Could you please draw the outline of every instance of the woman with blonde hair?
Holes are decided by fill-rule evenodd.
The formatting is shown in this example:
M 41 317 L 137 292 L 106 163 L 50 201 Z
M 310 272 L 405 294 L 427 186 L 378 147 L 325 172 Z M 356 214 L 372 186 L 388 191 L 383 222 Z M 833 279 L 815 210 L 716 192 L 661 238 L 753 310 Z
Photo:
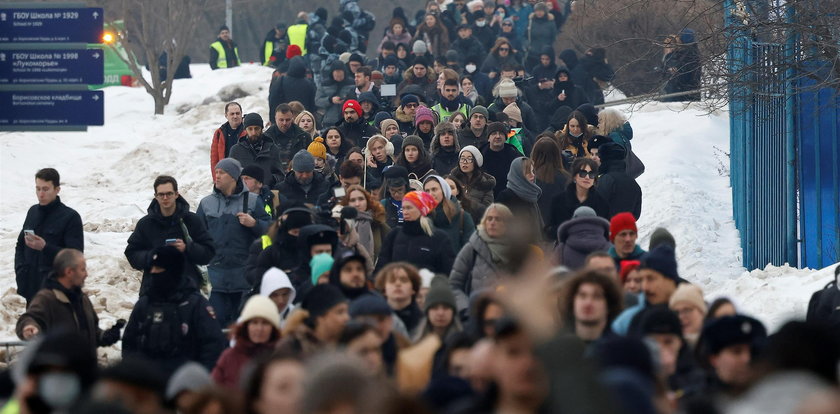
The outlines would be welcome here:
M 359 242 L 373 255 L 372 260 L 376 261 L 382 248 L 383 241 L 391 229 L 386 223 L 385 211 L 381 203 L 374 199 L 373 196 L 360 185 L 352 185 L 346 189 L 346 194 L 340 201 L 340 205 L 353 207 L 357 210 L 358 215 L 354 221 L 354 226 L 359 236 Z
M 317 127 L 315 118 L 313 114 L 309 111 L 303 110 L 294 118 L 294 123 L 307 133 L 311 139 L 313 139 L 320 136 Z
M 423 189 L 434 197 L 438 205 L 430 216 L 436 228 L 446 232 L 449 239 L 455 252 L 460 251 L 461 247 L 466 244 L 475 230 L 475 225 L 471 215 L 462 209 L 457 200 L 452 195 L 451 189 L 449 185 L 443 177 L 436 175 L 430 175 L 424 180 Z
M 617 109 L 613 108 L 606 108 L 598 113 L 598 123 L 597 134 L 609 137 L 614 142 L 622 146 L 627 151 L 632 150 L 630 142 L 633 137 L 632 127 L 623 113 Z

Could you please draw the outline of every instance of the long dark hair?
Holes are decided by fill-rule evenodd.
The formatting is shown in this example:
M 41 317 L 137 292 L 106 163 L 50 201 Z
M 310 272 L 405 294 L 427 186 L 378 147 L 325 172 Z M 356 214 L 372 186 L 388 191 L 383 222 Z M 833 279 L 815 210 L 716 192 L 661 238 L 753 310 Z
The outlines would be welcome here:
M 557 143 L 550 134 L 541 134 L 540 137 L 534 145 L 530 157 L 533 161 L 535 175 L 538 180 L 548 183 L 554 183 L 557 172 L 569 179 L 570 176 L 563 165 L 561 150 Z

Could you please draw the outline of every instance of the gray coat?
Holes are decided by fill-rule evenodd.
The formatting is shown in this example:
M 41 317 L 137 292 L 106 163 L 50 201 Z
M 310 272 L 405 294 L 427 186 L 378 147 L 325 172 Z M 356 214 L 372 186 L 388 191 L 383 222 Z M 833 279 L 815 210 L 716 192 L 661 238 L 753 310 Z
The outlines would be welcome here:
M 558 244 L 555 250 L 558 262 L 572 270 L 576 270 L 583 267 L 586 256 L 596 251 L 608 251 L 612 245 L 609 241 L 610 224 L 606 219 L 596 216 L 574 218 L 567 221 L 559 227 L 557 236 Z
M 457 305 L 459 311 L 467 309 L 469 305 L 469 296 L 476 291 L 491 287 L 496 283 L 498 269 L 492 261 L 490 250 L 486 242 L 481 239 L 476 230 L 457 255 L 449 278 L 450 286 L 455 294 Z
M 208 271 L 213 289 L 222 292 L 244 292 L 252 289 L 244 276 L 245 263 L 248 257 L 249 248 L 252 242 L 264 234 L 272 218 L 265 211 L 263 202 L 259 196 L 249 193 L 240 181 L 231 196 L 227 197 L 216 188 L 212 194 L 205 197 L 201 200 L 196 213 L 204 223 L 213 240 L 215 249 L 215 255 L 209 264 Z M 236 214 L 242 211 L 247 197 L 247 212 L 256 220 L 256 224 L 250 228 L 241 225 Z
M 331 99 L 336 96 L 342 98 L 342 102 L 349 98 L 355 98 L 355 86 L 352 79 L 347 79 L 339 84 L 330 78 L 329 82 L 325 82 L 318 88 L 315 100 L 316 107 L 324 113 L 321 124 L 324 128 L 335 125 L 338 122 L 343 119 L 341 109 L 343 104 L 334 104 Z

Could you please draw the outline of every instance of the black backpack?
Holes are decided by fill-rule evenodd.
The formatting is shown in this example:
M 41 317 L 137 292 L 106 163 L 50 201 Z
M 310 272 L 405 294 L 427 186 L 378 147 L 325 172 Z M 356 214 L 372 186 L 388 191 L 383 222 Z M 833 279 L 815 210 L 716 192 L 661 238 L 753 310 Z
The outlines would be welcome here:
M 197 299 L 196 295 L 191 295 L 188 299 L 178 303 L 164 302 L 149 303 L 145 317 L 140 325 L 139 348 L 143 354 L 150 357 L 167 358 L 178 356 L 183 354 L 188 346 L 185 339 L 189 333 L 192 311 L 195 307 Z
M 806 318 L 806 322 L 817 322 L 829 325 L 834 328 L 840 328 L 840 289 L 838 289 L 836 281 L 832 281 L 821 290 L 814 293 L 809 302 Z

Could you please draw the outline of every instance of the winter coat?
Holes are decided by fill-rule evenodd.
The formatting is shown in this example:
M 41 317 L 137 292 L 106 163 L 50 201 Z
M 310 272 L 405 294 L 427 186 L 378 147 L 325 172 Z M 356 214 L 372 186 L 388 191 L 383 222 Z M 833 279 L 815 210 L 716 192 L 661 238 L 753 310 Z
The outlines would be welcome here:
M 449 282 L 456 299 L 457 307 L 459 312 L 469 307 L 469 297 L 473 292 L 492 287 L 498 280 L 497 275 L 499 270 L 493 262 L 490 250 L 486 242 L 475 232 L 470 237 L 468 243 L 463 246 L 456 257 L 449 278 Z
M 564 192 L 571 180 L 569 176 L 556 172 L 553 183 L 545 182 L 537 178 L 535 183 L 541 188 L 542 192 L 538 200 L 538 204 L 542 218 L 544 223 L 549 223 L 551 218 L 551 203 L 555 196 Z M 554 237 L 548 237 L 548 239 L 552 239 Z
M 273 125 L 264 131 L 264 135 L 270 139 L 278 149 L 278 153 L 280 169 L 278 173 L 279 177 L 278 181 L 282 181 L 282 176 L 289 170 L 291 161 L 294 155 L 301 150 L 306 150 L 308 146 L 312 141 L 311 136 L 297 125 L 293 123 L 285 133 L 280 130 L 277 125 Z M 269 170 L 264 172 L 268 174 Z
M 450 49 L 455 51 L 458 53 L 459 61 L 462 67 L 470 60 L 477 62 L 483 61 L 485 53 L 486 53 L 483 46 L 479 40 L 473 36 L 468 37 L 470 38 L 463 39 L 459 37 L 451 44 Z
M 276 185 L 279 193 L 287 197 L 290 203 L 302 203 L 316 205 L 321 196 L 328 192 L 330 188 L 327 181 L 321 173 L 313 173 L 313 177 L 308 190 L 303 187 L 296 179 L 294 171 L 289 171 L 286 175 L 284 181 Z
M 613 258 L 616 263 L 616 265 L 618 268 L 621 261 L 630 260 L 640 260 L 643 255 L 648 252 L 643 249 L 637 244 L 634 249 L 627 257 L 621 258 L 619 256 L 613 245 L 607 252 Z
M 404 108 L 402 106 L 398 106 L 395 112 L 394 118 L 397 122 L 400 132 L 404 134 L 408 134 L 412 132 L 415 128 L 414 123 L 414 117 L 409 115 L 404 112 Z M 395 144 L 394 155 L 399 154 L 400 153 Z
M 461 148 L 470 145 L 474 146 L 478 148 L 487 143 L 488 139 L 487 129 L 486 126 L 480 135 L 476 135 L 468 125 L 458 131 L 458 143 Z
M 467 243 L 473 233 L 475 232 L 476 226 L 472 217 L 469 213 L 463 210 L 458 202 L 453 197 L 452 202 L 456 210 L 455 214 L 451 220 L 447 218 L 443 210 L 443 205 L 439 204 L 429 216 L 432 220 L 435 228 L 440 230 L 446 233 L 450 241 L 453 253 L 459 251 L 465 243 Z
M 391 229 L 384 221 L 385 218 L 383 214 L 382 221 L 376 218 L 369 220 L 372 238 L 373 240 L 373 251 L 371 252 L 373 261 L 376 261 L 381 251 L 383 242 Z M 359 216 L 356 219 L 357 231 L 358 233 L 358 226 L 361 221 L 366 221 L 365 217 Z
M 489 20 L 488 24 L 483 27 L 479 27 L 474 24 L 472 25 L 472 29 L 473 37 L 479 40 L 485 50 L 489 51 L 493 46 L 498 35 L 495 29 L 489 26 Z
M 403 74 L 403 81 L 397 86 L 397 96 L 401 96 L 405 90 L 405 88 L 411 85 L 417 85 L 422 89 L 423 93 L 420 97 L 421 101 L 431 105 L 430 99 L 435 96 L 437 93 L 436 81 L 437 75 L 429 66 L 426 77 L 422 78 L 416 78 L 413 73 L 413 67 L 409 67 Z M 406 133 L 410 131 L 402 131 Z
M 263 135 L 259 138 L 262 142 L 261 148 L 257 152 L 251 145 L 248 137 L 242 137 L 239 142 L 231 149 L 230 156 L 240 162 L 243 168 L 248 166 L 255 165 L 261 168 L 265 174 L 264 185 L 271 187 L 275 186 L 275 175 L 281 175 L 283 170 L 283 166 L 280 159 L 281 152 L 279 147 L 275 145 L 269 137 Z
M 545 13 L 544 17 L 538 18 L 533 13 L 529 16 L 528 37 L 528 48 L 529 60 L 534 60 L 539 61 L 539 55 L 545 47 L 552 47 L 558 33 L 556 24 L 555 24 L 553 15 L 549 13 Z
M 551 235 L 552 238 L 556 237 L 559 226 L 572 218 L 575 210 L 581 206 L 587 206 L 592 208 L 599 217 L 609 220 L 609 207 L 606 202 L 594 188 L 590 188 L 586 199 L 582 204 L 578 199 L 576 193 L 576 184 L 573 182 L 567 186 L 566 191 L 555 196 L 551 203 L 551 216 L 546 234 Z
M 478 169 L 469 177 L 457 168 L 454 168 L 450 174 L 461 181 L 464 185 L 463 196 L 467 197 L 470 201 L 471 207 L 468 211 L 475 220 L 480 220 L 483 216 L 485 210 L 494 200 L 494 190 L 496 186 L 496 179 L 491 175 Z
M 208 301 L 194 289 L 188 288 L 183 283 L 171 296 L 160 298 L 147 294 L 142 295 L 133 308 L 122 337 L 122 358 L 134 355 L 138 355 L 148 359 L 153 359 L 166 372 L 170 374 L 186 362 L 191 361 L 197 362 L 209 371 L 214 367 L 219 356 L 227 345 L 219 324 Z M 147 333 L 144 324 L 150 312 L 150 306 L 159 303 L 177 304 L 178 313 L 181 318 L 182 338 L 173 339 L 173 350 L 171 356 L 147 355 L 147 350 L 141 349 Z
M 31 206 L 23 223 L 23 230 L 33 230 L 36 235 L 43 238 L 46 243 L 41 252 L 27 247 L 24 239 L 25 233 L 21 231 L 18 236 L 15 251 L 14 264 L 17 287 L 17 292 L 29 302 L 42 287 L 44 281 L 52 270 L 55 256 L 62 248 L 72 248 L 84 251 L 84 239 L 82 221 L 80 215 L 74 210 L 61 202 L 60 197 L 56 197 L 54 201 L 44 207 L 38 204 Z
M 138 295 L 143 296 L 149 287 L 147 273 L 153 250 L 158 247 L 166 245 L 166 239 L 182 239 L 186 245 L 184 253 L 184 276 L 194 288 L 201 286 L 202 278 L 196 266 L 201 265 L 207 265 L 215 255 L 214 241 L 205 227 L 203 222 L 196 214 L 189 211 L 190 207 L 187 201 L 180 195 L 176 200 L 176 211 L 172 216 L 166 217 L 162 215 L 158 201 L 154 198 L 147 209 L 147 215 L 140 219 L 128 239 L 127 246 L 124 253 L 131 267 L 144 272 Z M 186 228 L 192 241 L 187 243 L 187 236 L 182 229 L 181 222 Z
M 553 96 L 558 104 L 555 109 L 561 106 L 567 106 L 571 108 L 577 108 L 581 105 L 590 102 L 586 94 L 582 88 L 578 86 L 572 81 L 570 75 L 569 80 L 570 81 L 562 82 L 555 81 L 555 85 L 553 89 Z M 566 99 L 562 101 L 556 98 L 561 94 L 561 92 L 566 94 Z M 562 67 L 557 71 L 562 71 L 566 69 Z
M 386 237 L 376 268 L 377 272 L 386 265 L 395 261 L 403 261 L 411 263 L 419 269 L 426 268 L 435 273 L 441 273 L 448 274 L 451 270 L 455 254 L 448 236 L 441 230 L 435 229 L 431 236 L 427 235 L 422 229 L 419 221 L 404 222 L 402 226 L 394 228 Z
M 522 198 L 509 188 L 506 188 L 497 195 L 495 202 L 503 204 L 509 208 L 513 214 L 515 225 L 521 225 L 531 227 L 523 233 L 529 236 L 528 240 L 536 243 L 542 239 L 544 223 L 537 203 L 530 202 Z
M 289 62 L 289 68 L 285 75 L 278 78 L 274 78 L 270 84 L 269 91 L 269 114 L 272 114 L 272 119 L 277 106 L 282 103 L 287 103 L 293 101 L 299 101 L 309 111 L 316 111 L 315 103 L 316 87 L 312 80 L 306 78 L 306 64 L 303 57 L 299 56 L 295 56 Z
M 214 242 L 216 254 L 209 264 L 208 270 L 213 290 L 221 292 L 244 292 L 251 289 L 244 276 L 244 268 L 248 255 L 248 250 L 252 242 L 265 233 L 271 219 L 265 211 L 262 201 L 259 197 L 249 193 L 240 180 L 231 196 L 226 196 L 215 187 L 212 194 L 202 198 L 196 213 L 204 223 Z M 250 215 L 256 220 L 256 224 L 250 228 L 241 225 L 237 216 L 238 212 L 245 212 Z
M 484 159 L 483 168 L 484 171 L 495 178 L 494 196 L 498 196 L 499 193 L 507 187 L 507 175 L 509 171 L 511 163 L 517 158 L 523 156 L 513 145 L 506 143 L 501 151 L 497 151 L 491 150 L 489 144 L 485 143 L 482 147 L 479 147 Z
M 352 77 L 346 78 L 341 82 L 335 82 L 331 76 L 326 78 L 317 89 L 317 93 L 315 99 L 315 104 L 319 110 L 324 112 L 320 125 L 327 126 L 332 126 L 343 119 L 342 110 L 343 100 L 355 97 L 355 86 Z M 332 98 L 337 96 L 342 99 L 342 103 L 336 104 L 332 102 Z
M 79 289 L 68 290 L 51 277 L 44 282 L 44 288 L 39 290 L 31 300 L 26 310 L 17 321 L 16 333 L 19 338 L 23 340 L 23 328 L 29 325 L 36 325 L 41 333 L 52 332 L 63 329 L 82 335 L 94 352 L 102 342 L 103 331 L 98 328 L 98 317 L 88 296 Z
M 536 85 L 528 87 L 525 91 L 527 100 L 534 111 L 536 125 L 537 129 L 534 131 L 543 131 L 548 128 L 550 119 L 554 112 L 561 106 L 561 102 L 557 99 L 557 95 L 553 89 L 541 89 Z
M 445 174 L 453 169 L 458 167 L 459 154 L 461 147 L 456 136 L 453 141 L 454 141 L 452 146 L 447 148 L 441 146 L 440 143 L 439 136 L 436 134 L 431 143 L 430 148 L 432 159 L 432 169 L 441 173 Z
M 602 90 L 599 84 L 592 78 L 596 78 L 603 82 L 609 82 L 613 80 L 614 76 L 614 72 L 611 66 L 605 62 L 599 61 L 588 55 L 584 55 L 578 62 L 574 69 L 571 69 L 571 77 L 575 84 L 582 88 L 588 99 L 593 105 L 604 104 L 604 98 Z
M 361 148 L 365 148 L 367 141 L 371 136 L 379 134 L 379 131 L 374 127 L 370 125 L 361 118 L 351 124 L 342 119 L 337 125 L 337 127 L 342 134 L 343 138 L 343 141 L 347 141 L 351 146 L 357 146 Z
M 395 45 L 402 43 L 408 46 L 412 45 L 412 37 L 406 30 L 405 26 L 401 35 L 396 35 L 392 32 L 390 28 L 385 30 L 386 32 L 379 44 L 377 48 L 377 54 L 381 54 L 383 46 L 385 42 L 390 41 Z
M 430 28 L 426 25 L 422 23 L 418 28 L 413 40 L 422 40 L 427 44 L 428 52 L 436 56 L 443 56 L 449 48 L 449 35 L 445 28 L 440 24 Z
M 226 68 L 230 68 L 239 66 L 241 62 L 238 53 L 238 46 L 233 40 L 225 41 L 218 37 L 214 43 L 219 42 L 225 54 Z M 209 64 L 212 70 L 215 70 L 219 68 L 219 52 L 211 46 L 209 52 Z
M 641 214 L 642 202 L 642 194 L 641 189 L 637 182 L 630 176 L 626 172 L 626 167 L 624 159 L 617 160 L 603 160 L 599 168 L 599 175 L 597 184 L 595 188 L 608 205 L 608 216 L 612 217 L 621 212 L 630 212 L 638 220 Z
M 425 316 L 414 299 L 413 298 L 411 304 L 402 309 L 397 310 L 392 308 L 393 313 L 397 315 L 406 327 L 407 332 L 413 332 Z
M 557 263 L 565 266 L 574 271 L 583 267 L 587 256 L 596 251 L 607 251 L 611 246 L 609 239 L 609 221 L 600 217 L 585 216 L 572 219 L 560 225 L 557 234 L 557 245 L 555 252 Z
M 282 229 L 280 229 L 271 244 L 271 245 L 264 248 L 262 238 L 254 241 L 251 246 L 249 252 L 248 266 L 246 266 L 246 277 L 255 290 L 259 289 L 262 279 L 263 274 L 272 267 L 276 267 L 289 275 L 300 266 L 301 262 L 297 237 L 292 236 L 287 233 L 281 235 Z
M 236 336 L 236 342 L 234 346 L 224 350 L 212 370 L 211 375 L 214 382 L 225 389 L 232 390 L 238 390 L 241 384 L 240 379 L 245 369 L 251 361 L 263 355 L 270 354 L 274 349 L 277 341 L 271 341 L 267 343 L 259 344 L 252 343 L 246 336 L 241 334 Z M 243 327 L 238 330 L 247 330 L 247 327 Z
M 502 67 L 508 64 L 515 66 L 518 62 L 514 53 L 510 52 L 509 53 L 508 57 L 504 58 L 496 54 L 491 53 L 487 55 L 479 70 L 484 73 L 489 74 L 495 72 L 497 76 L 492 80 L 498 81 L 501 70 Z
M 230 149 L 238 142 L 240 138 L 246 135 L 244 124 L 240 124 L 239 128 L 234 130 L 230 126 L 229 122 L 226 122 L 214 132 L 211 144 L 211 177 L 215 182 L 215 166 L 220 160 L 229 156 Z
M 609 132 L 608 137 L 614 142 L 622 146 L 625 150 L 629 151 L 632 150 L 632 145 L 630 142 L 633 137 L 633 131 L 631 126 L 629 122 L 625 122 L 621 127 Z

